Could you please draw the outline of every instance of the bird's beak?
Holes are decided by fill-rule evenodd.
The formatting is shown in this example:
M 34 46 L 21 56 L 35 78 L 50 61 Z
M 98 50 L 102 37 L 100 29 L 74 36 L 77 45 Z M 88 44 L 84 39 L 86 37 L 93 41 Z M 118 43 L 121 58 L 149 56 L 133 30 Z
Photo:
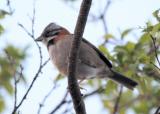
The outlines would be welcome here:
M 34 40 L 37 41 L 42 41 L 43 39 L 42 35 L 41 37 L 40 35 L 37 39 Z

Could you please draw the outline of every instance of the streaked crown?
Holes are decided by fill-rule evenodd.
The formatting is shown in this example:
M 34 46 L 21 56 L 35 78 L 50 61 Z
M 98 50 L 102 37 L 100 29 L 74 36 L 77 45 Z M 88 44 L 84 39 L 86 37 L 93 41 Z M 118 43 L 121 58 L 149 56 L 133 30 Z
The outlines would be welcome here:
M 44 37 L 49 37 L 56 34 L 57 33 L 62 29 L 62 27 L 54 23 L 50 23 L 50 24 L 46 26 L 41 35 Z

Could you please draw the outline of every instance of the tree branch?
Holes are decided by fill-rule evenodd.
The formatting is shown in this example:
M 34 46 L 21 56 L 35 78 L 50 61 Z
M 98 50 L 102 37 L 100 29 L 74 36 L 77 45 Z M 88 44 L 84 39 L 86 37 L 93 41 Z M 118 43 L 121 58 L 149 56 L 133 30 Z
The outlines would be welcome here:
M 20 72 L 19 72 L 15 69 L 13 70 L 14 74 L 13 72 L 14 84 L 14 105 L 13 110 L 16 108 L 17 104 L 17 84 L 19 83 L 21 76 L 22 78 L 23 72 L 22 74 L 23 69 L 22 65 L 18 65 L 20 66 Z M 12 67 L 13 69 L 15 67 L 16 61 L 12 56 L 10 56 L 7 50 L 4 50 L 10 63 L 10 64 Z M 19 78 L 18 76 L 19 74 Z M 17 77 L 18 77 L 18 78 L 17 79 Z
M 93 95 L 102 93 L 102 91 L 103 93 L 105 89 L 103 87 L 99 87 L 99 88 L 85 95 L 84 96 L 83 98 L 85 99 L 86 98 Z
M 73 40 L 70 54 L 69 59 L 68 76 L 69 74 L 68 79 L 68 85 L 69 91 L 71 95 L 73 101 L 74 107 L 76 114 L 86 114 L 85 106 L 82 98 L 78 83 L 77 84 L 76 73 L 76 65 L 79 52 L 79 49 L 81 41 L 83 34 L 87 19 L 89 11 L 92 1 L 93 0 L 83 0 L 81 6 L 81 7 L 78 18 L 74 33 L 74 38 Z
M 159 106 L 156 111 L 155 114 L 160 114 L 160 106 Z
M 106 16 L 106 12 L 107 12 L 111 3 L 111 2 L 112 1 L 108 0 L 105 6 L 103 13 L 101 14 L 100 18 L 103 24 L 106 35 L 108 33 L 108 29 L 105 17 Z
M 154 37 L 150 34 L 150 36 L 153 42 L 154 48 L 155 56 L 160 67 L 160 61 L 158 57 L 158 54 L 157 49 L 158 49 L 156 45 L 156 38 Z M 159 68 L 158 65 L 157 68 Z
M 47 98 L 50 98 L 48 97 L 52 94 L 53 90 L 55 90 L 57 87 L 57 83 L 55 83 L 53 87 L 51 89 L 43 99 L 39 105 L 39 107 L 37 113 L 38 114 L 40 114 L 43 106 L 44 106 L 45 102 L 46 102 Z
M 34 2 L 33 15 L 33 16 L 31 20 L 32 27 L 31 28 L 32 31 L 30 32 L 21 24 L 19 23 L 18 25 L 31 37 L 29 38 L 33 38 L 32 39 L 36 45 L 38 49 L 39 53 L 40 60 L 40 64 L 38 69 L 31 83 L 26 91 L 24 95 L 20 101 L 19 103 L 15 103 L 18 105 L 14 106 L 13 112 L 12 110 L 12 114 L 15 114 L 20 107 L 21 106 L 28 95 L 33 86 L 41 72 L 43 68 L 48 62 L 50 59 L 46 60 L 43 64 L 42 60 L 43 58 L 41 48 L 37 42 L 35 40 L 34 32 L 35 18 L 35 4 Z
M 6 0 L 9 11 L 9 13 L 11 16 L 14 12 L 14 10 L 11 5 L 11 1 L 10 0 Z
M 120 99 L 122 94 L 123 88 L 123 86 L 121 85 L 118 97 L 117 97 L 114 107 L 113 114 L 116 114 L 118 112 Z
M 54 108 L 50 114 L 54 114 L 57 110 L 67 102 L 66 100 L 68 93 L 68 91 L 67 91 L 64 96 L 60 103 Z
M 65 95 L 69 93 L 67 92 L 64 96 L 60 103 L 54 108 L 50 114 L 53 114 L 58 110 L 64 105 L 66 104 L 68 105 L 73 101 L 65 99 L 67 98 L 67 95 Z M 84 100 L 85 99 L 91 96 L 96 94 L 101 93 L 104 91 L 104 88 L 100 87 L 99 88 L 83 96 Z M 70 109 L 67 108 L 63 111 L 66 112 L 70 110 Z

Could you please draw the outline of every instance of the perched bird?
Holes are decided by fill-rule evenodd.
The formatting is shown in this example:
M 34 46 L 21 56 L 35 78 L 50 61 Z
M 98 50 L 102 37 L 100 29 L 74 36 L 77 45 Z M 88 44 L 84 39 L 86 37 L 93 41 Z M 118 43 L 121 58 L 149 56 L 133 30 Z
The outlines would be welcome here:
M 104 56 L 102 52 L 101 52 L 93 45 L 85 39 L 83 37 L 80 48 L 78 61 L 77 66 L 77 79 L 84 80 L 84 79 L 99 78 L 108 78 L 130 89 L 133 89 L 137 84 L 138 83 L 130 79 L 115 71 L 112 67 L 112 65 L 108 59 Z M 62 75 L 68 75 L 67 70 L 69 60 L 68 60 L 71 47 L 72 39 L 73 41 L 74 34 L 72 34 L 66 29 L 65 28 L 54 23 L 50 23 L 44 30 L 40 36 L 35 40 L 43 42 L 48 49 L 51 61 L 52 61 L 54 65 L 55 65 Z

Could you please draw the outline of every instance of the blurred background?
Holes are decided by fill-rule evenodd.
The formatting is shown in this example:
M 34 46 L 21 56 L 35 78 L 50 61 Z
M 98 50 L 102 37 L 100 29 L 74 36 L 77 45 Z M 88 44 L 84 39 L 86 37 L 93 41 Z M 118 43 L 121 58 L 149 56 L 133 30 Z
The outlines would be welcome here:
M 129 90 L 109 80 L 103 79 L 96 79 L 83 81 L 80 85 L 83 89 L 81 91 L 84 96 L 87 114 L 154 114 L 160 105 L 160 62 L 159 58 L 160 34 L 160 15 L 159 11 L 160 7 L 160 0 L 93 0 L 93 1 L 87 23 L 85 28 L 84 37 L 101 50 L 112 63 L 116 70 L 137 81 L 140 85 L 133 91 Z M 0 113 L 5 114 L 47 114 L 51 112 L 55 114 L 75 114 L 70 95 L 66 93 L 67 91 L 67 78 L 60 75 L 56 68 L 52 64 L 49 60 L 49 56 L 46 47 L 40 43 L 38 44 L 33 40 L 40 35 L 45 26 L 47 26 L 50 22 L 54 22 L 68 29 L 73 34 L 81 2 L 81 0 L 29 0 L 25 1 L 19 0 L 0 0 Z

